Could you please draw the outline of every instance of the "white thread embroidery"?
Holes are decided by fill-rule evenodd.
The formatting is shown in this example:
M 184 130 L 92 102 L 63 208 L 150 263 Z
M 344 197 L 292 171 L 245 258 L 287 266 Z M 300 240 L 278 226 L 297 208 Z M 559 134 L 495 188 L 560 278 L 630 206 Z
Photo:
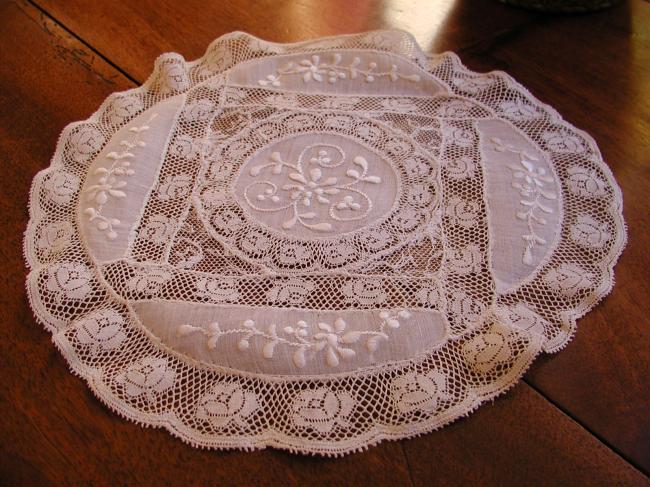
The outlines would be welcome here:
M 367 82 L 371 83 L 380 78 L 389 78 L 392 82 L 401 79 L 413 82 L 419 82 L 421 77 L 417 74 L 406 75 L 399 73 L 397 65 L 392 64 L 390 70 L 385 72 L 376 71 L 377 62 L 370 62 L 367 68 L 361 68 L 361 58 L 355 56 L 348 66 L 341 65 L 342 55 L 335 52 L 330 63 L 322 62 L 319 55 L 312 55 L 310 59 L 303 59 L 297 63 L 291 62 L 285 66 L 276 70 L 276 74 L 267 75 L 265 79 L 257 80 L 261 86 L 281 87 L 281 79 L 288 76 L 300 75 L 305 83 L 313 81 L 321 83 L 325 78 L 331 85 L 342 79 L 354 79 L 361 77 Z
M 149 123 L 158 115 L 154 112 L 144 125 L 137 127 L 131 127 L 127 130 L 133 134 L 131 140 L 123 140 L 119 143 L 124 149 L 119 152 L 110 152 L 105 157 L 112 161 L 110 167 L 98 167 L 92 174 L 99 176 L 97 183 L 88 187 L 85 192 L 89 201 L 93 201 L 96 206 L 90 206 L 84 209 L 83 213 L 89 217 L 89 221 L 93 222 L 98 230 L 105 232 L 108 239 L 114 239 L 118 236 L 113 227 L 119 226 L 121 222 L 116 218 L 109 218 L 102 215 L 103 208 L 108 201 L 109 197 L 124 198 L 126 194 L 123 189 L 127 186 L 127 181 L 118 178 L 132 175 L 136 173 L 131 167 L 130 159 L 136 157 L 132 151 L 134 148 L 147 146 L 145 142 L 140 139 L 140 133 L 149 130 Z
M 265 342 L 262 351 L 263 358 L 273 359 L 276 346 L 285 346 L 295 349 L 292 356 L 294 365 L 298 368 L 305 368 L 308 358 L 313 358 L 318 352 L 323 352 L 328 366 L 337 368 L 341 359 L 346 360 L 355 357 L 358 352 L 346 346 L 357 342 L 365 336 L 365 347 L 368 353 L 372 354 L 377 351 L 381 340 L 389 341 L 390 337 L 386 332 L 387 328 L 396 329 L 401 326 L 400 319 L 409 319 L 411 315 L 406 309 L 395 312 L 383 311 L 379 313 L 380 320 L 377 330 L 347 331 L 347 322 L 339 317 L 332 323 L 319 322 L 316 326 L 316 333 L 310 332 L 308 323 L 302 320 L 291 326 L 282 327 L 283 337 L 278 333 L 278 324 L 269 324 L 265 331 L 258 328 L 256 322 L 249 319 L 242 323 L 243 328 L 234 328 L 223 330 L 218 322 L 210 323 L 207 328 L 199 327 L 188 324 L 180 325 L 177 331 L 178 336 L 185 336 L 196 333 L 202 333 L 207 339 L 207 348 L 215 349 L 220 338 L 227 335 L 243 335 L 238 344 L 238 349 L 243 352 L 249 349 L 251 339 L 256 336 Z
M 516 189 L 523 198 L 519 201 L 524 209 L 516 213 L 517 218 L 526 222 L 528 233 L 521 236 L 526 243 L 522 258 L 523 263 L 531 266 L 533 262 L 532 251 L 536 245 L 545 245 L 547 241 L 535 232 L 535 225 L 545 226 L 547 221 L 538 211 L 549 214 L 553 213 L 552 209 L 544 204 L 540 199 L 554 200 L 558 197 L 554 192 L 544 189 L 544 184 L 554 182 L 553 178 L 549 177 L 544 168 L 538 168 L 534 165 L 534 161 L 539 161 L 538 157 L 525 151 L 519 150 L 497 138 L 492 138 L 495 150 L 499 152 L 510 152 L 519 156 L 520 166 L 508 166 L 513 172 L 513 178 L 512 187 Z
M 315 202 L 322 205 L 328 205 L 328 215 L 332 220 L 343 222 L 359 220 L 365 218 L 373 208 L 373 202 L 367 194 L 355 187 L 361 183 L 378 184 L 383 181 L 379 176 L 368 175 L 369 163 L 363 156 L 355 156 L 351 162 L 360 168 L 361 172 L 354 167 L 347 169 L 343 177 L 350 178 L 346 181 L 334 176 L 323 178 L 322 168 L 335 168 L 344 164 L 346 156 L 342 148 L 329 144 L 314 144 L 304 149 L 295 163 L 285 162 L 279 152 L 274 152 L 270 155 L 269 162 L 252 167 L 249 172 L 252 177 L 258 177 L 265 170 L 270 168 L 273 175 L 281 175 L 284 169 L 288 168 L 286 183 L 281 188 L 269 180 L 254 181 L 244 188 L 244 199 L 254 209 L 261 212 L 274 212 L 290 210 L 292 216 L 281 225 L 285 229 L 291 229 L 298 223 L 306 228 L 321 232 L 332 231 L 332 224 L 328 221 L 312 223 L 307 222 L 317 218 L 317 212 L 307 210 Z M 269 201 L 279 207 L 261 207 L 259 203 Z M 305 154 L 313 149 L 317 154 L 306 161 Z

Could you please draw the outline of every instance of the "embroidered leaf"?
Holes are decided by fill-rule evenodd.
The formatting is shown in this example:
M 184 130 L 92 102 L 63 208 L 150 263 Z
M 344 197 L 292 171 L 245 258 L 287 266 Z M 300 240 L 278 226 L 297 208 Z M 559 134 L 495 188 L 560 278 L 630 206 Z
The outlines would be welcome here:
M 361 333 L 356 331 L 352 331 L 345 334 L 341 337 L 341 342 L 347 344 L 356 343 L 359 339 L 361 337 Z
M 323 322 L 319 322 L 317 325 L 317 327 L 321 330 L 328 332 L 332 332 L 332 327 L 328 324 Z
M 524 250 L 523 259 L 523 263 L 527 265 L 532 265 L 533 261 L 531 249 L 528 245 Z
M 338 332 L 345 330 L 345 329 L 347 325 L 345 321 L 341 318 L 340 317 L 336 319 L 334 323 L 334 329 Z
M 298 215 L 302 218 L 307 219 L 311 219 L 315 218 L 316 214 L 313 212 L 307 212 L 309 213 L 305 213 Z
M 367 350 L 371 353 L 375 352 L 378 348 L 378 346 L 379 336 L 373 336 L 367 340 L 366 345 Z
M 207 345 L 210 350 L 215 349 L 220 335 L 217 334 L 210 337 L 207 343 Z
M 377 184 L 381 183 L 382 179 L 378 176 L 369 176 L 365 178 L 362 180 L 370 183 Z
M 360 176 L 359 172 L 353 169 L 349 169 L 346 173 L 346 175 L 352 178 L 358 179 Z
M 310 170 L 310 175 L 312 180 L 315 182 L 319 181 L 322 175 L 322 172 L 320 168 L 314 168 Z
M 329 347 L 327 351 L 327 364 L 331 367 L 335 367 L 339 365 L 339 361 L 338 357 L 333 348 Z
M 313 230 L 320 231 L 330 231 L 332 227 L 330 223 L 317 223 L 319 224 L 309 225 L 304 225 L 307 227 Z
M 358 156 L 354 158 L 353 162 L 363 168 L 364 174 L 368 167 L 368 163 L 365 158 L 361 156 Z
M 398 320 L 394 319 L 390 319 L 386 321 L 386 323 L 387 325 L 392 328 L 399 328 L 400 324 Z
M 275 346 L 277 342 L 275 341 L 270 341 L 264 346 L 262 351 L 263 357 L 267 359 L 271 359 L 273 357 Z
M 188 335 L 195 332 L 195 331 L 199 329 L 191 325 L 185 324 L 179 327 L 177 331 L 177 336 L 181 337 L 184 336 Z
M 290 173 L 289 176 L 289 178 L 302 183 L 306 185 L 307 181 L 302 174 L 298 173 Z
M 293 361 L 296 367 L 299 368 L 304 368 L 306 364 L 305 354 L 305 350 L 303 348 L 299 348 L 293 355 Z
M 246 339 L 243 339 L 238 342 L 238 349 L 241 351 L 245 351 L 249 348 L 250 344 L 249 343 Z
M 294 227 L 297 221 L 297 215 L 293 215 L 295 216 L 289 220 L 285 221 L 282 225 L 283 228 L 286 229 L 290 229 Z
M 339 347 L 337 350 L 343 359 L 348 359 L 353 357 L 357 354 L 354 350 L 347 348 Z

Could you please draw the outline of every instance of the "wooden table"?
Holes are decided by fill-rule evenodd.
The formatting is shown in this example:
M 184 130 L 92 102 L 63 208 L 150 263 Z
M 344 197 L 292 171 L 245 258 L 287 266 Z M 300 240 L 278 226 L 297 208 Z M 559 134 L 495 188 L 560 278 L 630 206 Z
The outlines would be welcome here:
M 649 485 L 650 459 L 650 332 L 648 315 L 650 311 L 650 228 L 647 209 L 650 195 L 650 3 L 638 0 L 599 13 L 580 16 L 550 16 L 511 8 L 490 0 L 363 0 L 225 1 L 39 0 L 32 2 L 0 1 L 0 158 L 3 186 L 0 196 L 2 211 L 0 339 L 0 485 L 310 485 Z M 27 222 L 27 195 L 34 174 L 48 165 L 59 133 L 67 123 L 87 118 L 109 93 L 140 85 L 150 73 L 157 54 L 174 50 L 189 59 L 198 58 L 213 38 L 233 30 L 244 30 L 266 39 L 282 42 L 394 26 L 411 31 L 426 50 L 454 50 L 474 70 L 506 69 L 542 100 L 556 107 L 573 124 L 593 134 L 623 190 L 630 242 L 616 269 L 617 284 L 611 296 L 579 322 L 579 331 L 573 342 L 560 354 L 541 358 L 511 392 L 443 430 L 408 441 L 391 442 L 339 459 L 303 457 L 271 450 L 248 453 L 205 451 L 191 448 L 162 430 L 146 429 L 122 419 L 101 404 L 69 369 L 31 313 L 23 287 L 25 271 L 21 253 L 22 234 Z

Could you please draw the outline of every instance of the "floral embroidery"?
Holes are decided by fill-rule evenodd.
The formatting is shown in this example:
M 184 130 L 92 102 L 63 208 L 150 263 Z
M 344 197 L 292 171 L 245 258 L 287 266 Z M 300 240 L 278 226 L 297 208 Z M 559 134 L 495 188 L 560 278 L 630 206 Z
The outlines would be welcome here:
M 428 286 L 419 289 L 416 294 L 416 297 L 419 303 L 425 306 L 434 307 L 438 306 L 441 299 L 440 290 L 436 287 L 432 286 Z
M 158 187 L 157 194 L 158 199 L 162 201 L 167 201 L 185 196 L 189 193 L 192 182 L 192 177 L 187 174 L 179 174 L 177 175 L 170 175 L 165 178 Z
M 477 203 L 472 201 L 468 201 L 455 196 L 450 198 L 445 209 L 445 214 L 451 224 L 464 227 L 465 228 L 472 228 L 477 224 L 478 212 L 479 208 Z
M 161 70 L 159 91 L 164 94 L 168 94 L 174 92 L 179 92 L 186 91 L 190 85 L 190 81 L 183 65 L 172 63 L 168 63 L 163 66 Z
M 105 141 L 104 137 L 96 128 L 87 126 L 81 126 L 70 138 L 67 153 L 74 162 L 81 164 L 85 163 L 91 159 L 95 154 L 101 148 Z
M 420 76 L 416 74 L 407 75 L 399 73 L 397 65 L 393 64 L 387 72 L 376 71 L 377 62 L 370 62 L 366 68 L 361 68 L 361 61 L 360 57 L 354 57 L 351 63 L 346 66 L 341 64 L 342 58 L 341 54 L 334 52 L 331 63 L 322 62 L 319 55 L 312 55 L 310 59 L 303 59 L 297 63 L 291 62 L 285 66 L 276 70 L 276 74 L 271 74 L 257 82 L 262 86 L 279 87 L 283 78 L 294 75 L 299 75 L 305 83 L 312 81 L 319 82 L 326 80 L 331 84 L 344 79 L 355 79 L 359 77 L 370 83 L 380 78 L 389 78 L 392 82 L 401 79 L 414 82 L 420 81 Z
M 351 302 L 366 306 L 378 305 L 385 302 L 388 297 L 384 289 L 382 279 L 362 278 L 360 279 L 350 280 L 345 283 L 341 289 L 344 296 Z
M 272 288 L 267 293 L 267 300 L 274 304 L 284 304 L 293 305 L 302 304 L 313 291 L 315 286 L 312 282 L 306 281 L 299 278 L 290 278 L 289 280 L 276 282 Z
M 149 130 L 149 123 L 158 115 L 154 113 L 143 126 L 129 128 L 129 132 L 133 134 L 130 140 L 121 140 L 120 145 L 124 149 L 120 152 L 110 152 L 105 157 L 113 162 L 108 168 L 104 167 L 96 168 L 92 174 L 98 176 L 97 184 L 90 185 L 85 191 L 88 201 L 93 202 L 95 206 L 90 206 L 84 209 L 83 213 L 89 217 L 89 221 L 93 222 L 98 230 L 105 232 L 109 239 L 114 239 L 118 236 L 113 228 L 121 224 L 120 219 L 105 217 L 102 213 L 104 208 L 110 197 L 119 198 L 125 198 L 126 194 L 123 188 L 127 186 L 127 181 L 119 178 L 133 175 L 135 172 L 131 167 L 130 159 L 135 157 L 133 149 L 146 146 L 145 142 L 139 139 L 141 133 Z
M 140 293 L 150 296 L 157 294 L 163 286 L 165 284 L 172 279 L 173 275 L 170 271 L 162 268 L 152 268 L 148 269 L 140 269 L 126 282 L 126 286 L 129 291 Z
M 242 335 L 237 348 L 242 352 L 249 350 L 251 338 L 256 337 L 263 341 L 262 356 L 266 359 L 273 359 L 277 345 L 293 348 L 292 359 L 295 366 L 300 369 L 306 366 L 308 359 L 312 359 L 322 352 L 328 366 L 333 368 L 338 366 L 341 360 L 353 359 L 357 353 L 350 345 L 357 343 L 364 337 L 366 350 L 370 355 L 378 350 L 380 342 L 390 340 L 387 329 L 397 329 L 401 326 L 400 319 L 408 319 L 412 316 L 407 310 L 394 312 L 383 311 L 379 313 L 380 322 L 376 330 L 358 330 L 348 331 L 346 321 L 339 316 L 333 323 L 320 322 L 316 324 L 316 331 L 311 331 L 307 322 L 301 320 L 294 325 L 283 326 L 280 330 L 278 324 L 270 323 L 264 331 L 258 327 L 255 321 L 249 319 L 243 322 L 241 328 L 229 328 L 224 330 L 218 322 L 212 322 L 205 328 L 186 324 L 180 325 L 177 331 L 178 336 L 186 336 L 197 332 L 207 337 L 207 348 L 215 349 L 220 338 L 229 335 Z
M 127 337 L 124 329 L 125 321 L 121 314 L 114 310 L 110 309 L 104 309 L 99 311 L 92 313 L 81 320 L 76 331 L 76 337 L 78 342 L 89 347 L 91 355 L 95 356 L 102 352 L 117 349 Z
M 252 392 L 245 390 L 237 384 L 231 383 L 219 383 L 212 387 L 210 391 L 203 396 L 198 402 L 196 413 L 196 417 L 201 420 L 209 422 L 213 427 L 224 427 L 232 423 L 234 423 L 242 427 L 247 425 L 246 418 L 256 411 L 259 407 L 256 394 Z
M 47 290 L 55 294 L 57 301 L 62 299 L 79 300 L 83 300 L 88 294 L 92 292 L 92 284 L 91 286 L 92 275 L 90 271 L 84 264 L 65 262 L 50 267 L 47 272 L 48 277 L 46 286 Z
M 342 149 L 336 146 L 325 144 L 315 144 L 304 149 L 296 163 L 285 162 L 279 152 L 272 152 L 267 163 L 251 167 L 250 175 L 257 178 L 263 171 L 268 170 L 274 175 L 281 175 L 284 169 L 288 168 L 285 183 L 280 187 L 269 179 L 252 182 L 244 190 L 244 199 L 254 209 L 261 212 L 274 212 L 290 210 L 291 217 L 282 223 L 282 227 L 288 230 L 299 224 L 306 228 L 320 232 L 332 231 L 332 223 L 325 221 L 312 223 L 318 216 L 317 212 L 309 210 L 315 204 L 328 206 L 328 217 L 335 221 L 345 222 L 363 219 L 369 214 L 373 207 L 373 203 L 367 195 L 355 187 L 362 183 L 377 184 L 383 182 L 379 176 L 368 175 L 369 164 L 365 158 L 360 156 L 354 157 L 352 162 L 361 169 L 351 168 L 344 173 L 347 180 L 340 180 L 340 176 L 332 176 L 324 177 L 322 169 L 331 169 L 342 165 L 347 157 Z
M 485 310 L 485 305 L 480 301 L 473 298 L 463 291 L 454 291 L 451 295 L 449 306 L 449 311 L 461 319 L 467 320 L 470 324 L 479 324 Z
M 453 250 L 448 261 L 449 266 L 452 271 L 458 274 L 464 275 L 472 273 L 480 272 L 483 262 L 483 255 L 478 245 L 476 244 L 468 244 L 468 245 L 460 249 Z
M 237 283 L 235 279 L 231 278 L 220 278 L 218 279 L 202 278 L 195 283 L 196 288 L 195 295 L 199 297 L 204 297 L 215 302 L 233 302 L 239 299 L 239 293 L 237 290 Z
M 462 353 L 469 365 L 476 371 L 480 373 L 489 373 L 502 364 L 508 363 L 511 359 L 512 353 L 509 343 L 502 330 L 498 329 L 495 325 L 490 330 L 474 337 L 463 345 L 462 349 Z
M 165 358 L 146 357 L 137 363 L 132 365 L 125 371 L 118 374 L 115 379 L 116 383 L 123 385 L 126 395 L 133 398 L 137 398 L 144 395 L 148 403 L 152 405 L 156 403 L 159 395 L 171 388 L 175 382 L 176 374 Z
M 432 370 L 425 374 L 414 372 L 410 372 L 393 380 L 392 387 L 393 397 L 398 410 L 405 414 L 414 411 L 434 412 L 437 409 L 440 402 L 450 400 L 453 398 L 448 389 L 448 378 L 441 372 L 436 370 Z
M 449 177 L 456 180 L 470 179 L 474 176 L 476 169 L 476 164 L 471 156 L 466 155 L 451 159 L 445 166 Z
M 176 221 L 162 214 L 157 214 L 150 217 L 147 222 L 139 232 L 139 238 L 144 239 L 156 245 L 162 245 L 168 242 L 174 234 L 176 230 Z
M 562 263 L 559 267 L 549 270 L 543 277 L 544 282 L 552 289 L 568 297 L 573 297 L 582 290 L 593 287 L 595 278 L 593 274 L 583 269 L 575 263 Z
M 577 137 L 563 131 L 556 132 L 545 132 L 542 136 L 542 138 L 545 142 L 547 146 L 551 151 L 559 153 L 581 153 L 585 152 L 585 148 L 581 140 Z
M 485 75 L 480 76 L 470 77 L 464 77 L 456 76 L 452 79 L 452 83 L 460 90 L 473 95 L 476 95 L 485 90 L 494 83 L 494 79 Z
M 605 186 L 605 182 L 600 178 L 595 170 L 590 170 L 580 166 L 573 166 L 567 170 L 568 177 L 567 182 L 569 188 L 573 193 L 586 198 L 592 198 L 601 197 L 606 195 Z
M 506 118 L 518 122 L 523 122 L 533 120 L 539 118 L 541 116 L 533 106 L 524 102 L 520 98 L 513 101 L 505 101 L 500 103 L 499 107 L 505 117 Z
M 125 121 L 136 115 L 139 111 L 143 109 L 144 105 L 141 99 L 137 96 L 131 95 L 121 96 L 114 99 L 110 105 L 107 115 L 108 120 L 111 125 L 120 125 Z
M 531 310 L 524 303 L 519 303 L 512 307 L 501 310 L 503 315 L 504 322 L 517 328 L 536 335 L 544 335 L 545 331 L 545 320 Z
M 73 228 L 70 222 L 66 221 L 56 221 L 48 224 L 41 228 L 39 236 L 36 242 L 36 246 L 45 256 L 50 256 L 59 252 L 67 247 L 70 241 L 70 238 L 73 233 Z
M 70 173 L 57 171 L 50 174 L 43 187 L 47 192 L 49 199 L 58 205 L 65 205 L 72 201 L 73 196 L 79 188 L 79 178 L 75 175 Z
M 296 396 L 292 405 L 293 414 L 292 418 L 294 423 L 299 427 L 310 428 L 322 434 L 329 433 L 335 426 L 347 427 L 349 423 L 345 418 L 349 417 L 354 407 L 355 402 L 349 392 L 345 391 L 339 391 L 335 392 L 325 387 L 323 387 L 313 390 L 304 390 L 299 392 Z
M 611 237 L 607 223 L 603 223 L 599 222 L 589 215 L 579 215 L 575 223 L 571 226 L 570 233 L 572 240 L 580 245 L 590 248 L 602 248 Z
M 543 213 L 552 214 L 553 210 L 539 199 L 557 200 L 557 194 L 544 188 L 545 183 L 553 183 L 554 179 L 547 175 L 545 169 L 536 167 L 533 162 L 540 161 L 538 157 L 525 151 L 519 150 L 497 138 L 491 140 L 495 145 L 495 150 L 502 152 L 510 152 L 519 156 L 520 165 L 507 167 L 513 171 L 513 178 L 512 187 L 517 189 L 521 197 L 520 203 L 523 209 L 515 214 L 517 218 L 526 222 L 528 233 L 521 236 L 526 243 L 522 258 L 523 264 L 532 265 L 533 261 L 532 251 L 536 245 L 544 245 L 548 242 L 535 232 L 535 225 L 546 226 L 547 220 L 543 217 Z

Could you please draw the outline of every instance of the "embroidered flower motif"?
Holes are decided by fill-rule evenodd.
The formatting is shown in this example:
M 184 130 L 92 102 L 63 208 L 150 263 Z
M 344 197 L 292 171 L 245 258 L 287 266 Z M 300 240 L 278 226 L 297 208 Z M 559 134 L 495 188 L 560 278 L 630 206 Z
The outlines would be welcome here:
M 70 238 L 73 233 L 73 228 L 70 222 L 66 221 L 60 221 L 47 224 L 41 228 L 36 244 L 37 249 L 41 251 L 44 255 L 48 257 L 61 251 L 69 245 Z
M 446 101 L 441 104 L 436 111 L 439 116 L 446 117 L 452 117 L 462 118 L 471 116 L 471 113 L 474 107 L 473 103 L 463 100 L 452 100 L 450 101 Z
M 104 205 L 108 200 L 110 196 L 121 198 L 126 197 L 126 193 L 121 189 L 127 185 L 127 182 L 123 180 L 119 180 L 114 176 L 103 176 L 98 180 L 98 184 L 89 186 L 86 192 L 89 200 L 93 200 L 99 205 Z
M 527 332 L 534 334 L 543 336 L 545 332 L 545 320 L 535 313 L 524 304 L 519 302 L 517 305 L 502 310 L 503 319 L 505 323 Z
M 158 187 L 157 194 L 158 199 L 162 201 L 167 201 L 185 196 L 189 193 L 192 182 L 192 178 L 189 174 L 170 175 L 165 178 Z
M 461 91 L 474 95 L 478 94 L 491 86 L 495 80 L 488 75 L 479 75 L 481 76 L 469 77 L 465 77 L 455 76 L 452 80 L 453 85 Z
M 549 270 L 543 277 L 544 282 L 553 290 L 570 298 L 573 297 L 581 291 L 587 289 L 594 287 L 595 276 L 574 263 L 562 263 L 559 267 Z
M 65 205 L 71 202 L 74 194 L 76 193 L 79 187 L 79 178 L 73 174 L 65 172 L 56 171 L 51 173 L 45 182 L 43 186 L 47 193 L 49 199 L 58 205 Z
M 83 264 L 78 263 L 64 262 L 50 267 L 47 272 L 48 276 L 46 286 L 47 290 L 55 294 L 58 301 L 62 299 L 78 300 L 82 300 L 93 291 L 91 286 L 92 275 L 89 269 Z
M 388 297 L 384 289 L 381 279 L 361 278 L 357 279 L 349 280 L 342 286 L 341 291 L 348 301 L 365 306 L 378 305 L 384 303 Z
M 163 268 L 147 268 L 145 269 L 138 269 L 134 275 L 126 282 L 126 286 L 129 291 L 144 294 L 148 296 L 152 296 L 158 294 L 165 283 L 172 279 L 173 275 L 171 272 Z
M 425 374 L 414 372 L 407 373 L 394 379 L 392 383 L 392 391 L 394 400 L 398 410 L 403 413 L 408 413 L 414 411 L 434 412 L 438 407 L 441 401 L 447 401 L 454 397 L 448 392 L 447 377 L 441 372 L 436 370 L 432 370 Z
M 498 365 L 509 362 L 512 357 L 512 352 L 504 331 L 493 325 L 489 332 L 485 332 L 474 337 L 463 345 L 461 351 L 467 362 L 477 373 L 488 373 L 495 369 Z
M 449 177 L 452 179 L 459 180 L 469 179 L 475 176 L 474 175 L 476 170 L 476 164 L 471 156 L 462 156 L 451 159 L 445 166 Z
M 318 323 L 317 328 L 322 331 L 314 335 L 315 342 L 314 349 L 318 351 L 326 350 L 326 358 L 327 364 L 331 367 L 336 367 L 339 363 L 339 357 L 343 359 L 349 359 L 355 356 L 356 352 L 350 348 L 342 347 L 340 343 L 346 343 L 344 333 L 347 326 L 346 322 L 341 318 L 337 318 L 333 325 L 322 322 Z
M 499 104 L 499 107 L 505 117 L 506 118 L 514 121 L 521 122 L 533 120 L 542 117 L 533 106 L 519 99 L 512 101 L 504 101 Z
M 562 131 L 556 132 L 545 132 L 542 136 L 542 138 L 546 144 L 549 150 L 559 153 L 581 153 L 585 152 L 585 148 L 581 140 L 577 137 Z
M 589 215 L 579 215 L 575 223 L 571 226 L 570 233 L 572 240 L 582 246 L 589 248 L 602 248 L 611 237 L 609 230 L 608 224 L 599 222 Z
M 137 398 L 144 395 L 147 401 L 150 405 L 154 405 L 158 399 L 158 395 L 163 393 L 172 387 L 175 383 L 176 373 L 165 358 L 147 357 L 132 365 L 116 376 L 115 382 L 122 385 L 127 396 L 133 398 Z
M 96 356 L 100 353 L 117 349 L 126 339 L 126 334 L 124 329 L 125 321 L 121 314 L 112 309 L 103 309 L 92 313 L 82 319 L 77 326 L 76 337 L 77 341 L 81 344 L 89 347 L 91 355 Z
M 466 148 L 472 147 L 474 145 L 475 137 L 471 130 L 468 129 L 455 127 L 451 126 L 452 127 L 447 127 L 444 131 L 447 138 L 448 138 L 449 142 L 459 147 Z
M 239 229 L 244 223 L 239 214 L 229 209 L 221 209 L 214 213 L 210 220 L 213 227 L 221 233 L 228 236 L 238 231 Z
M 169 154 L 188 160 L 194 159 L 199 153 L 200 143 L 190 136 L 185 134 L 182 134 L 175 137 L 169 148 Z
M 277 304 L 302 304 L 313 291 L 315 286 L 312 282 L 303 280 L 299 278 L 292 278 L 285 281 L 277 281 L 274 285 L 267 293 L 267 299 L 270 303 Z
M 167 63 L 162 67 L 160 75 L 160 82 L 159 91 L 164 94 L 186 91 L 190 87 L 190 82 L 187 73 L 182 65 L 174 63 Z
M 101 148 L 105 141 L 104 137 L 98 130 L 93 127 L 87 126 L 81 126 L 70 138 L 66 152 L 72 161 L 81 164 L 85 163 L 91 159 Z
M 436 307 L 439 305 L 441 298 L 440 292 L 438 288 L 433 286 L 427 286 L 419 289 L 416 294 L 416 297 L 419 303 L 425 306 L 432 307 Z
M 435 197 L 432 189 L 429 185 L 416 183 L 411 185 L 408 190 L 407 195 L 408 202 L 413 206 L 422 208 L 429 206 L 433 202 Z
M 449 199 L 447 207 L 445 209 L 445 215 L 449 220 L 450 224 L 464 227 L 465 228 L 471 228 L 477 225 L 478 213 L 479 208 L 477 202 L 469 201 L 454 196 Z
M 183 110 L 183 118 L 190 122 L 206 122 L 212 117 L 214 108 L 212 102 L 206 99 L 201 99 L 188 103 Z
M 476 244 L 469 244 L 462 248 L 453 250 L 449 258 L 448 265 L 453 272 L 463 275 L 480 272 L 483 262 L 483 255 L 478 245 Z
M 479 324 L 485 310 L 485 305 L 480 301 L 473 298 L 463 291 L 454 291 L 451 295 L 449 303 L 449 311 L 455 315 L 458 319 L 462 319 L 468 322 L 470 325 Z
M 345 428 L 350 424 L 346 419 L 351 413 L 354 407 L 355 402 L 351 395 L 346 391 L 333 391 L 325 387 L 322 387 L 314 390 L 304 390 L 299 392 L 296 396 L 292 405 L 293 416 L 292 417 L 293 421 L 298 427 L 309 428 L 323 434 L 328 433 L 337 426 Z
M 255 393 L 243 389 L 240 385 L 232 383 L 219 383 L 212 387 L 210 391 L 203 396 L 198 402 L 196 413 L 196 417 L 200 420 L 209 422 L 212 426 L 217 428 L 224 427 L 232 423 L 245 428 L 248 424 L 246 418 L 248 417 L 258 409 L 257 397 Z
M 573 166 L 567 170 L 568 177 L 566 181 L 570 190 L 575 194 L 587 198 L 592 198 L 601 197 L 606 195 L 605 182 L 600 178 L 595 170 L 590 170 L 580 166 Z
M 195 294 L 198 297 L 203 297 L 215 302 L 233 302 L 239 299 L 240 295 L 237 289 L 237 281 L 233 278 L 221 278 L 217 279 L 201 278 L 195 284 L 196 289 Z
M 140 111 L 143 109 L 144 105 L 140 97 L 133 95 L 128 95 L 124 96 L 120 96 L 113 98 L 108 110 L 107 115 L 108 122 L 112 125 L 120 125 L 133 117 Z
M 432 171 L 432 167 L 429 162 L 425 159 L 418 156 L 413 156 L 415 157 L 410 157 L 404 160 L 404 166 L 408 173 L 412 177 L 419 177 L 424 178 L 429 177 Z
M 167 243 L 174 235 L 176 228 L 176 221 L 162 214 L 157 214 L 151 216 L 143 227 L 139 232 L 139 238 L 146 240 L 156 245 L 162 245 Z
M 327 245 L 323 250 L 325 255 L 324 256 L 325 261 L 330 265 L 336 266 L 340 266 L 354 261 L 358 255 L 358 252 L 351 242 L 341 241 L 342 242 L 337 242 Z
M 281 249 L 278 255 L 278 259 L 281 264 L 290 266 L 307 264 L 312 259 L 312 251 L 307 244 L 297 243 L 286 243 Z

